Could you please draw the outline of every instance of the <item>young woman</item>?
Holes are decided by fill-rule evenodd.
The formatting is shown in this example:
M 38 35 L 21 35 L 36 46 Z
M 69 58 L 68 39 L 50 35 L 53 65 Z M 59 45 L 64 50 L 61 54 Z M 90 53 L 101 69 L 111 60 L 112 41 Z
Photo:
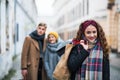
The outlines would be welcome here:
M 71 80 L 110 80 L 109 59 L 109 49 L 108 44 L 106 39 L 105 34 L 101 26 L 96 21 L 92 20 L 88 20 L 84 21 L 79 27 L 79 30 L 78 30 L 76 38 L 73 39 L 72 43 L 76 45 L 75 46 L 72 50 L 69 56 L 68 63 L 68 67 L 71 73 Z
M 54 70 L 58 62 L 60 57 L 58 56 L 57 51 L 61 48 L 65 46 L 66 42 L 65 42 L 62 40 L 60 38 L 58 34 L 59 33 L 54 32 L 50 32 L 48 35 L 48 38 L 46 39 L 48 39 L 45 53 L 45 59 L 44 57 L 45 61 L 45 68 L 47 73 L 48 79 L 49 80 L 55 80 L 52 76 Z

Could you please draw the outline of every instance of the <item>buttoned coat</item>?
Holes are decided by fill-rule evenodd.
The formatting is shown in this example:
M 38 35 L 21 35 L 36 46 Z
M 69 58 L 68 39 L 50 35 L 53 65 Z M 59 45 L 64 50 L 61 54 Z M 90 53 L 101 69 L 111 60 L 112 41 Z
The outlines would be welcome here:
M 28 80 L 37 80 L 38 76 L 37 78 L 38 74 L 39 61 L 40 57 L 40 50 L 38 42 L 30 37 L 31 36 L 27 36 L 25 39 L 23 46 L 21 58 L 21 69 L 27 69 L 28 70 L 27 79 Z M 42 73 L 42 80 L 47 80 L 46 77 L 46 73 L 44 68 L 43 66 Z M 45 51 L 46 41 L 44 38 L 43 49 L 43 51 Z

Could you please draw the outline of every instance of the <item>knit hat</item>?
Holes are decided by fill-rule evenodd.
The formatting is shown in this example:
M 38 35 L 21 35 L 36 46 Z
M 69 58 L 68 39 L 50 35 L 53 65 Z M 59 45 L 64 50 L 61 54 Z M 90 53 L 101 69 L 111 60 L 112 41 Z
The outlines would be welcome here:
M 90 25 L 92 25 L 97 28 L 98 27 L 96 21 L 92 20 L 88 20 L 84 21 L 81 25 L 83 27 L 81 28 L 83 32 L 84 32 L 86 28 Z
M 57 32 L 51 32 L 47 35 L 49 36 L 50 34 L 55 36 L 56 39 L 58 39 L 58 37 L 59 37 Z

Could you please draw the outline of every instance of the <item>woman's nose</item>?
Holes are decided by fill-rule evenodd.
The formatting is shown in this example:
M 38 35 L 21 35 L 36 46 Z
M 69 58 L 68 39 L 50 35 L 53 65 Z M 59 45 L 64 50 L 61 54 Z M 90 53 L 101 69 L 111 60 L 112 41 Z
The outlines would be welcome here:
M 92 38 L 94 35 L 92 32 L 91 34 Z

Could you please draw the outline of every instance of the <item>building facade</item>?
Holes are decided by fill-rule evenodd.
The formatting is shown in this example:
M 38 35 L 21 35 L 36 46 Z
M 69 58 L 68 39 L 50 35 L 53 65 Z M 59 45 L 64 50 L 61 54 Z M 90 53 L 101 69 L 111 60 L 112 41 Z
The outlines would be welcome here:
M 81 22 L 87 19 L 93 19 L 100 23 L 102 25 L 103 29 L 105 32 L 107 39 L 112 51 L 117 51 L 115 52 L 120 53 L 120 42 L 119 44 L 120 38 L 118 37 L 120 33 L 119 29 L 120 31 L 119 25 L 120 27 L 120 0 L 88 0 L 56 0 L 55 1 L 53 5 L 55 7 L 55 11 L 57 16 L 54 20 L 55 24 L 54 26 L 57 32 L 59 32 L 59 33 L 64 40 L 70 39 L 74 37 L 75 36 L 79 26 Z
M 60 35 L 63 35 L 65 39 L 68 39 L 73 37 L 74 35 L 75 37 L 76 31 L 78 28 L 79 24 L 83 21 L 87 19 L 95 19 L 100 22 L 103 26 L 103 28 L 106 28 L 109 26 L 106 27 L 106 23 L 105 23 L 107 19 L 107 5 L 108 1 L 106 0 L 100 0 L 99 2 L 96 0 L 76 0 L 78 1 L 74 0 L 55 0 L 54 4 L 52 5 L 56 8 L 55 9 L 57 17 L 55 17 L 55 27 L 58 27 L 58 29 L 55 29 L 60 33 L 62 34 Z M 106 31 L 104 32 L 109 33 L 109 30 L 105 29 Z M 65 33 L 67 32 L 63 30 L 68 30 L 68 33 Z M 109 34 L 106 35 L 109 36 Z M 74 2 L 74 6 L 73 4 Z
M 33 29 L 34 26 L 35 28 L 37 17 L 37 11 L 35 3 L 35 0 L 26 0 L 28 1 L 24 0 L 0 0 L 0 61 L 1 65 L 2 65 L 4 66 L 0 66 L 0 79 L 2 79 L 7 73 L 8 75 L 8 71 L 12 68 L 12 60 L 13 56 L 17 55 L 21 53 L 22 43 L 23 45 L 24 38 L 29 32 L 29 31 Z
M 113 52 L 117 52 L 118 54 L 119 56 L 120 54 L 120 45 L 119 40 L 120 42 L 119 34 L 120 36 L 120 30 L 119 32 L 120 28 L 120 0 L 109 0 L 108 9 L 108 20 L 110 28 L 110 38 L 111 48 Z

